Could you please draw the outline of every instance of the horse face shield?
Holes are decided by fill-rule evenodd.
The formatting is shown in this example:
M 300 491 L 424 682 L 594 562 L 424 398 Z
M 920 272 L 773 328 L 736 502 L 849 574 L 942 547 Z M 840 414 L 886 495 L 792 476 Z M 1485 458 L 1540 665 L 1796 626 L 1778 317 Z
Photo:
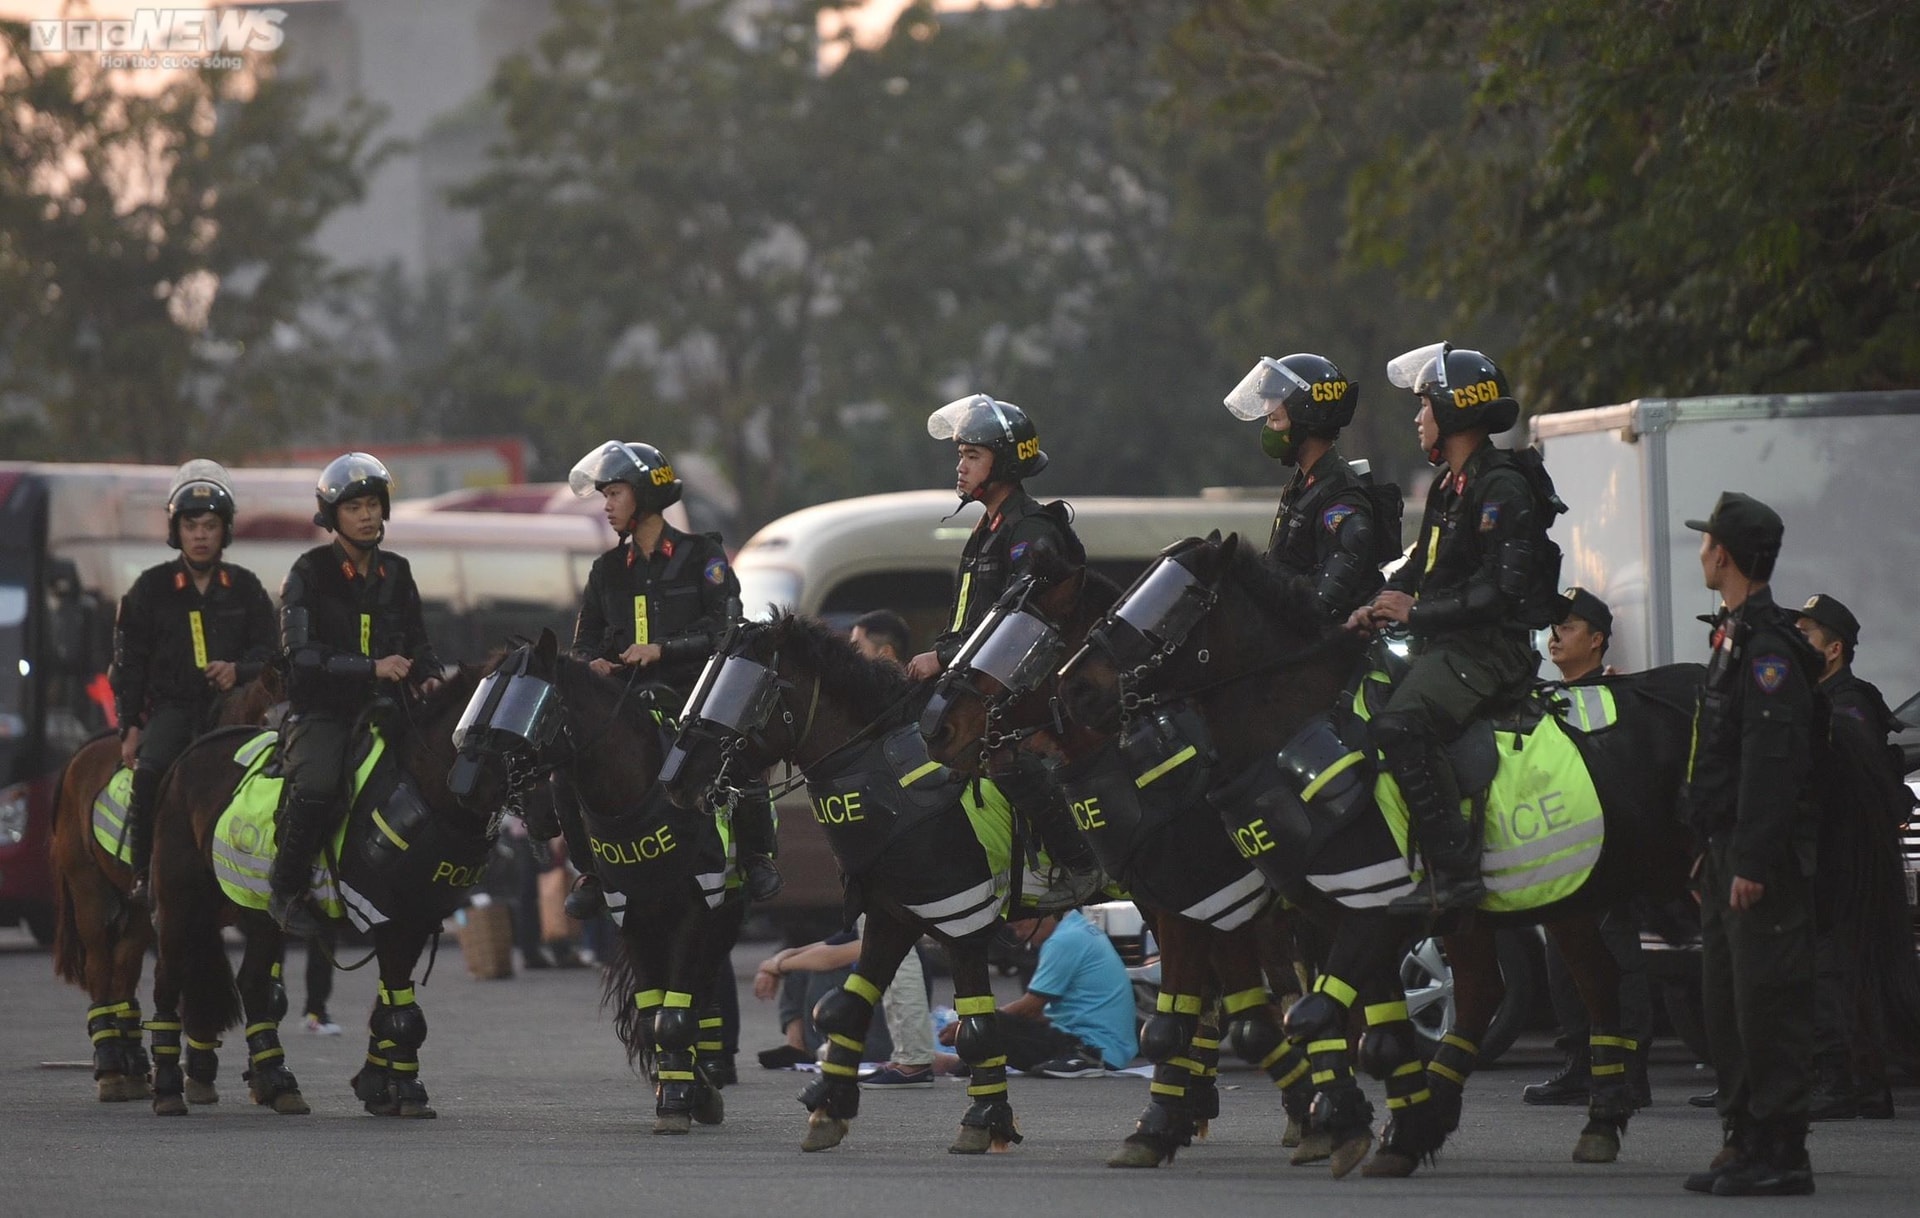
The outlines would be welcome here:
M 447 780 L 453 795 L 463 799 L 473 793 L 484 758 L 536 754 L 555 739 L 560 731 L 559 698 L 551 683 L 521 671 L 499 670 L 489 674 L 480 681 L 451 736 L 458 755 Z
M 686 769 L 698 745 L 706 741 L 728 749 L 764 730 L 779 699 L 779 678 L 774 669 L 742 656 L 722 657 L 716 654 L 709 662 L 681 715 L 682 727 L 662 767 L 658 781 L 670 787 L 686 780 Z
M 1211 596 L 1192 572 L 1171 557 L 1162 557 L 1116 604 L 1104 622 L 1090 634 L 1090 640 L 1123 668 L 1137 667 L 1180 644 L 1206 613 Z
M 1037 690 L 1056 670 L 1066 647 L 1058 632 L 1040 617 L 1026 611 L 1000 607 L 983 620 L 941 679 L 921 718 L 921 733 L 930 741 L 938 738 L 957 691 L 971 692 L 986 702 L 1011 702 Z M 971 680 L 973 673 L 988 677 L 999 685 L 1001 692 L 994 696 L 983 691 Z

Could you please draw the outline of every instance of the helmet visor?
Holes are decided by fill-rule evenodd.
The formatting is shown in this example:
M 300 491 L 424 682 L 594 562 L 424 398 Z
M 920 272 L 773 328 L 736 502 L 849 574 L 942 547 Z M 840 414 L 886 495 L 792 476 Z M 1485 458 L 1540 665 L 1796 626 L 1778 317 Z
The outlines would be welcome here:
M 1443 357 L 1451 345 L 1443 341 L 1409 351 L 1391 360 L 1386 368 L 1389 382 L 1399 388 L 1416 391 L 1421 387 L 1420 377 L 1429 365 L 1436 365 L 1437 371 L 1436 382 L 1445 389 L 1445 363 Z
M 323 472 L 317 490 L 328 503 L 337 503 L 347 488 L 359 483 L 374 481 L 384 482 L 392 493 L 393 478 L 385 465 L 368 453 L 352 452 L 335 459 Z
M 607 441 L 581 459 L 571 470 L 568 477 L 569 485 L 576 497 L 588 498 L 605 484 L 618 481 L 635 481 L 643 465 L 627 445 L 616 441 Z
M 927 424 L 928 434 L 937 440 L 951 440 L 957 443 L 988 445 L 1014 442 L 1012 425 L 993 398 L 983 393 L 976 393 L 949 403 L 929 416 Z
M 1266 417 L 1280 403 L 1297 391 L 1311 392 L 1311 384 L 1280 362 L 1269 357 L 1262 357 L 1223 401 L 1228 410 L 1237 418 L 1250 421 Z

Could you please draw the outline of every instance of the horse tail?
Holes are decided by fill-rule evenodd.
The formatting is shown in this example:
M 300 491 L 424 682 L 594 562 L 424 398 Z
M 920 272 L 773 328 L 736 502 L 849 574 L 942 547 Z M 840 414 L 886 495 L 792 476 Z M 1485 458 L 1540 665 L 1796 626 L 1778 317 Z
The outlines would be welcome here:
M 85 985 L 85 948 L 78 923 L 77 905 L 69 877 L 58 849 L 53 852 L 53 877 L 56 912 L 55 935 L 52 951 L 54 970 L 58 978 L 77 985 Z M 57 841 L 68 817 L 65 801 L 68 771 L 74 763 L 70 760 L 57 777 L 53 794 L 54 824 Z
M 604 973 L 602 1006 L 611 1010 L 616 1034 L 626 1049 L 629 1065 L 638 1064 L 650 1074 L 653 1045 L 643 1033 L 640 1011 L 633 1000 L 642 979 L 623 933 L 615 936 L 613 956 Z
M 159 893 L 161 907 L 158 922 L 160 959 L 180 997 L 182 1015 L 190 1028 L 228 1028 L 242 1019 L 241 1001 L 221 934 L 221 917 L 226 899 L 210 867 L 202 866 L 186 869 L 155 869 L 155 878 L 165 877 L 165 886 Z M 183 766 L 178 763 L 166 773 L 155 799 L 156 823 L 161 809 L 172 804 Z
M 1857 974 L 1864 999 L 1877 1000 L 1884 1014 L 1888 1049 L 1901 1058 L 1920 1054 L 1920 959 L 1916 958 L 1911 915 L 1906 898 L 1904 863 L 1898 833 L 1882 810 L 1867 770 L 1848 757 L 1847 736 L 1834 734 L 1842 763 L 1829 768 L 1823 792 L 1817 881 L 1833 937 L 1840 943 L 1856 945 L 1861 963 Z

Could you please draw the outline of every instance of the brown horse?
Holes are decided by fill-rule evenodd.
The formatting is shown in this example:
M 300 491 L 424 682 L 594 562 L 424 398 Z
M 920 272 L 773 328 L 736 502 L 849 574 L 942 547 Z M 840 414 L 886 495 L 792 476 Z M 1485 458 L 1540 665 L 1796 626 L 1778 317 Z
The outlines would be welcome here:
M 88 990 L 92 1004 L 87 1023 L 94 1047 L 94 1075 L 98 1100 L 106 1102 L 144 1099 L 151 1095 L 137 992 L 146 954 L 155 941 L 148 910 L 127 900 L 133 881 L 131 866 L 102 846 L 93 829 L 94 805 L 121 766 L 119 738 L 108 732 L 89 740 L 71 756 L 57 784 L 50 854 L 53 860 L 57 919 L 52 956 L 57 977 Z M 215 726 L 262 723 L 282 692 L 277 672 L 269 666 L 255 682 L 223 692 L 213 709 Z M 215 1102 L 210 1087 L 191 1096 L 197 1102 Z M 124 824 L 117 836 L 124 843 Z

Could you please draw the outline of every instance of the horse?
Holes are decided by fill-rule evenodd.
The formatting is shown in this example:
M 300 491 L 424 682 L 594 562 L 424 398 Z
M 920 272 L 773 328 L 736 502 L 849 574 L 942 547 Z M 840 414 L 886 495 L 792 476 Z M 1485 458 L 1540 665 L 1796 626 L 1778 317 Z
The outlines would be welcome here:
M 1505 926 L 1543 924 L 1567 960 L 1593 1022 L 1594 1086 L 1575 1161 L 1613 1162 L 1634 1105 L 1624 1063 L 1637 1046 L 1620 1031 L 1617 967 L 1599 939 L 1593 916 L 1630 894 L 1668 901 L 1682 893 L 1693 852 L 1676 810 L 1700 665 L 1678 665 L 1563 693 L 1526 736 L 1472 729 L 1450 750 L 1463 790 L 1478 792 L 1491 780 L 1499 752 L 1572 743 L 1594 812 L 1588 821 L 1574 819 L 1556 774 L 1536 774 L 1531 804 L 1497 795 L 1476 805 L 1501 832 L 1485 860 L 1493 894 L 1475 915 L 1441 928 L 1456 977 L 1457 1020 L 1429 1062 L 1420 1062 L 1396 966 L 1409 943 L 1430 933 L 1427 919 L 1387 914 L 1389 900 L 1416 887 L 1404 835 L 1385 815 L 1398 791 L 1376 783 L 1364 723 L 1388 678 L 1372 671 L 1367 643 L 1326 621 L 1302 584 L 1273 572 L 1234 536 L 1177 542 L 1108 613 L 1061 670 L 1061 699 L 1075 720 L 1120 735 L 1170 707 L 1190 704 L 1198 718 L 1181 729 L 1187 742 L 1214 755 L 1224 780 L 1208 794 L 1241 851 L 1287 899 L 1330 921 L 1334 932 L 1325 972 L 1285 1020 L 1289 1039 L 1304 1045 L 1317 1085 L 1312 1125 L 1332 1142 L 1334 1175 L 1350 1172 L 1372 1148 L 1371 1107 L 1353 1079 L 1346 1029 L 1353 1006 L 1363 1004 L 1367 1026 L 1358 1064 L 1386 1084 L 1390 1120 L 1366 1175 L 1404 1177 L 1435 1156 L 1457 1123 L 1462 1089 L 1503 991 L 1490 931 Z M 1339 731 L 1326 710 L 1337 703 Z
M 799 1097 L 810 1113 L 802 1151 L 824 1151 L 842 1142 L 859 1110 L 858 1067 L 872 1011 L 905 955 L 924 933 L 944 944 L 952 966 L 959 1026 L 954 1048 L 970 1066 L 969 1105 L 949 1153 L 975 1155 L 1021 1142 L 1008 1095 L 1006 1059 L 995 1018 L 987 951 L 998 928 L 1012 869 L 1024 865 L 1008 806 L 989 783 L 973 783 L 928 759 L 916 723 L 925 687 L 911 683 L 897 666 L 864 658 L 842 635 L 813 620 L 782 612 L 767 623 L 741 623 L 723 643 L 696 687 L 660 777 L 668 796 L 682 807 L 723 804 L 737 797 L 737 784 L 782 760 L 803 772 L 815 815 L 840 863 L 847 891 L 847 922 L 866 912 L 859 960 L 844 987 L 825 996 L 814 1010 L 815 1023 L 830 1040 L 821 1075 Z
M 673 806 L 655 784 L 671 732 L 645 696 L 634 695 L 639 669 L 622 678 L 599 676 L 584 662 L 559 654 L 554 633 L 544 629 L 539 639 L 503 656 L 475 690 L 464 718 L 453 786 L 458 793 L 489 769 L 514 792 L 525 791 L 552 773 L 564 779 L 553 789 L 577 800 L 611 913 L 620 926 L 620 950 L 608 971 L 604 995 L 631 1063 L 638 1060 L 656 1089 L 656 1134 L 687 1134 L 694 1122 L 717 1126 L 725 1115 L 714 1067 L 722 1050 L 715 986 L 738 938 L 746 906 L 729 836 L 719 818 Z
M 220 1033 L 245 1016 L 250 1097 L 281 1115 L 311 1111 L 286 1063 L 277 1030 L 288 1000 L 280 979 L 283 933 L 265 910 L 273 845 L 270 817 L 278 795 L 272 775 L 278 745 L 272 734 L 228 728 L 197 739 L 169 770 L 158 795 L 152 875 L 159 951 L 154 984 L 154 1113 L 184 1116 L 183 1090 L 192 1081 L 203 1095 L 212 1095 Z M 445 776 L 453 756 L 449 737 L 478 680 L 477 671 L 462 667 L 436 690 L 378 715 L 379 731 L 356 733 L 352 806 L 315 869 L 315 896 L 333 917 L 348 916 L 370 931 L 380 975 L 366 1058 L 350 1085 L 369 1113 L 421 1120 L 436 1116 L 419 1075 L 419 1050 L 428 1028 L 414 994 L 413 969 L 429 940 L 485 874 L 506 792 L 483 782 L 463 800 L 452 795 Z M 222 942 L 221 927 L 236 926 L 246 942 L 237 981 Z
M 134 878 L 128 855 L 125 796 L 108 792 L 109 784 L 122 768 L 119 738 L 108 731 L 90 739 L 71 755 L 56 783 L 50 855 L 54 872 L 56 927 L 52 953 L 55 975 L 89 993 L 88 1031 L 92 1040 L 97 1100 L 118 1102 L 149 1098 L 151 1091 L 138 992 L 146 954 L 155 941 L 148 909 L 128 900 Z M 256 680 L 221 693 L 211 715 L 217 727 L 261 723 L 281 694 L 277 673 L 269 666 Z
M 1235 1051 L 1263 1068 L 1282 1094 L 1290 1124 L 1281 1144 L 1298 1147 L 1313 1092 L 1305 1056 L 1284 1043 L 1263 976 L 1258 920 L 1279 921 L 1273 893 L 1221 829 L 1219 817 L 1204 800 L 1211 768 L 1192 749 L 1155 749 L 1151 736 L 1136 741 L 1134 764 L 1121 768 L 1102 765 L 1116 746 L 1111 737 L 1059 716 L 1054 671 L 1064 648 L 1078 645 L 1120 594 L 1120 587 L 1088 568 L 1051 567 L 1042 556 L 1043 579 L 1028 578 L 1010 590 L 938 681 L 920 723 L 932 759 L 968 772 L 990 769 L 996 754 L 1018 747 L 1050 757 L 1079 829 L 1086 835 L 1103 868 L 1140 906 L 1160 946 L 1161 992 L 1140 1036 L 1141 1052 L 1156 1064 L 1148 1104 L 1108 1166 L 1153 1167 L 1171 1161 L 1218 1113 L 1219 1032 L 1211 998 L 1221 1001 Z M 1096 772 L 1117 780 L 1082 786 L 1079 778 Z

